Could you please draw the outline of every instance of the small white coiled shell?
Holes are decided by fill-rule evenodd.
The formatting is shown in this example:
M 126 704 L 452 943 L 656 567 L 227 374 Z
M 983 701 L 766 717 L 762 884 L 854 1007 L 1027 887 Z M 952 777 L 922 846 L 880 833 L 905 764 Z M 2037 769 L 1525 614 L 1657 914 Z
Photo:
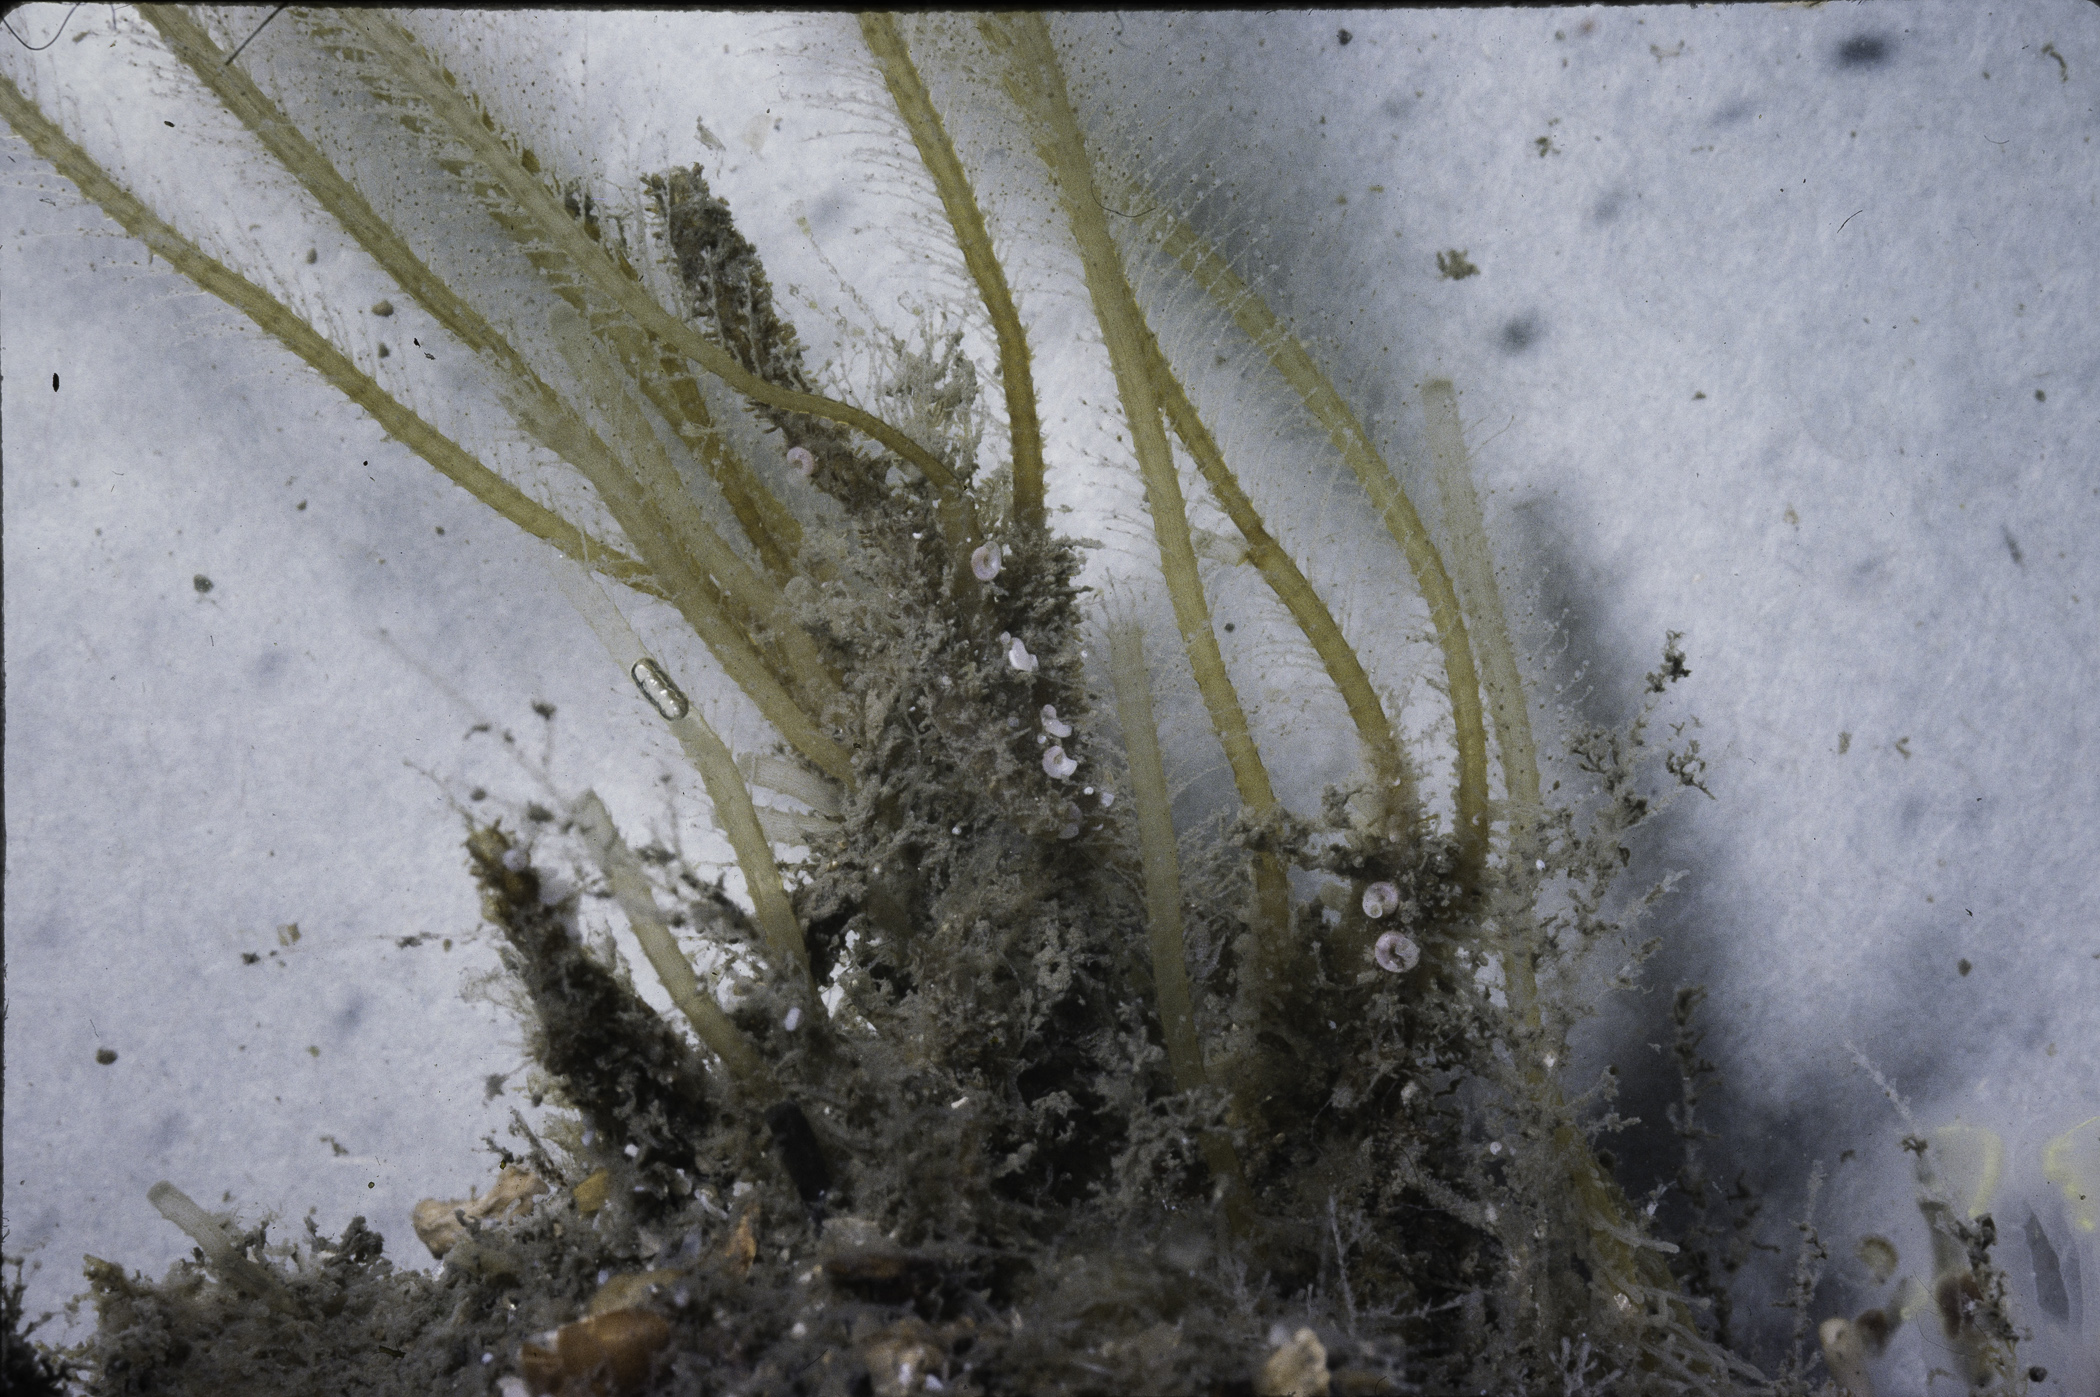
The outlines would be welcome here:
M 633 681 L 644 696 L 667 721 L 674 721 L 686 715 L 690 707 L 688 699 L 655 661 L 646 657 L 635 662 L 630 671 Z
M 812 478 L 816 464 L 813 454 L 805 447 L 797 445 L 787 452 L 788 462 L 804 480 Z
M 1005 637 L 1008 641 L 1007 659 L 1014 670 L 1026 673 L 1038 670 L 1038 661 L 1027 649 L 1019 637 Z
M 988 542 L 973 550 L 970 560 L 973 575 L 981 582 L 990 582 L 1000 573 L 1003 563 L 1003 550 L 998 542 Z
M 1061 745 L 1052 745 L 1043 753 L 1042 764 L 1045 772 L 1053 778 L 1061 781 L 1067 779 L 1077 771 L 1079 764 L 1076 759 L 1067 756 Z
M 1071 736 L 1073 730 L 1070 725 L 1059 720 L 1055 705 L 1044 705 L 1041 710 L 1042 725 L 1045 731 L 1052 736 L 1062 739 Z
M 1372 919 L 1380 919 L 1398 907 L 1401 897 L 1396 886 L 1389 882 L 1376 882 L 1367 887 L 1362 898 L 1362 905 L 1365 915 Z
M 1381 968 L 1391 973 L 1404 973 L 1414 968 L 1421 958 L 1418 944 L 1403 932 L 1392 930 L 1381 935 L 1374 947 L 1374 959 Z

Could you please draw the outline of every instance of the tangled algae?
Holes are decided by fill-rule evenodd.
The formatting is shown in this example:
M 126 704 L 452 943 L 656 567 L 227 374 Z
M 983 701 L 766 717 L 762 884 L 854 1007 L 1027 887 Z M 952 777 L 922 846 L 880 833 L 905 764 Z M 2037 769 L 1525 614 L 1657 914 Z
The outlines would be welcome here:
M 809 364 L 752 246 L 695 165 L 616 194 L 553 185 L 434 55 L 384 13 L 294 11 L 279 26 L 330 59 L 434 152 L 546 282 L 550 336 L 527 353 L 433 272 L 192 14 L 144 7 L 169 70 L 225 106 L 434 321 L 478 357 L 524 437 L 574 467 L 618 530 L 606 538 L 534 501 L 397 401 L 348 354 L 146 206 L 10 83 L 0 96 L 15 130 L 131 234 L 279 340 L 465 490 L 551 547 L 616 663 L 693 757 L 750 895 L 669 853 L 631 848 L 593 795 L 533 815 L 534 836 L 475 819 L 464 841 L 554 1118 L 497 1148 L 487 1195 L 418 1209 L 416 1238 L 383 1238 L 364 1220 L 287 1245 L 211 1215 L 165 1185 L 154 1200 L 199 1246 L 159 1283 L 91 1259 L 96 1334 L 62 1361 L 97 1393 L 1134 1393 L 1709 1392 L 1763 1385 L 1727 1347 L 1724 1257 L 1657 1236 L 1599 1152 L 1612 1083 L 1563 1089 L 1577 961 L 1602 942 L 1621 947 L 1644 900 L 1612 893 L 1654 795 L 1701 785 L 1697 748 L 1652 749 L 1646 719 L 1571 744 L 1588 788 L 1550 805 L 1448 383 L 1423 390 L 1442 504 L 1435 534 L 1312 356 L 1169 204 L 1116 231 L 1102 217 L 1113 182 L 1076 122 L 1049 27 L 1036 16 L 938 23 L 998 85 L 977 98 L 1036 158 L 1110 361 L 1173 625 L 1147 629 L 1140 603 L 1082 592 L 1080 547 L 1047 523 L 1044 447 L 1028 337 L 988 215 L 915 58 L 931 28 L 864 18 L 865 53 L 928 175 L 998 351 L 984 375 L 943 325 L 886 349 L 858 407 Z M 1140 263 L 1212 298 L 1351 473 L 1424 602 L 1443 667 L 1455 781 L 1440 808 L 1350 637 L 1244 489 L 1131 288 Z M 1363 766 L 1308 813 L 1277 799 L 1259 733 L 1224 667 L 1174 452 L 1176 442 L 1344 703 Z M 603 583 L 674 608 L 779 738 L 738 758 L 609 601 Z M 1188 685 L 1234 781 L 1227 817 L 1177 829 L 1153 699 Z M 616 904 L 686 1020 L 657 1014 L 594 926 L 598 903 Z M 751 440 L 781 455 L 821 500 L 754 466 Z M 1673 635 L 1648 703 L 1689 672 Z M 436 1274 L 395 1266 L 387 1244 L 441 1254 Z M 715 954 L 706 978 L 678 950 L 674 925 Z M 646 232 L 623 232 L 610 207 L 644 209 Z M 807 849 L 783 883 L 779 849 Z

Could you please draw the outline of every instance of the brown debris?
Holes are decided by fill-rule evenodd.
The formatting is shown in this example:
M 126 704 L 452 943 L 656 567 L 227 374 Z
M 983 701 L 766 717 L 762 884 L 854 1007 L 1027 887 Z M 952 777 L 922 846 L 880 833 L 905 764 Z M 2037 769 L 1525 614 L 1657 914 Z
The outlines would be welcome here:
M 442 1258 L 470 1233 L 469 1223 L 514 1221 L 529 1214 L 533 1197 L 549 1192 L 548 1186 L 529 1170 L 515 1164 L 505 1166 L 490 1193 L 482 1197 L 448 1201 L 426 1198 L 417 1204 L 411 1216 L 416 1234 L 436 1258 Z

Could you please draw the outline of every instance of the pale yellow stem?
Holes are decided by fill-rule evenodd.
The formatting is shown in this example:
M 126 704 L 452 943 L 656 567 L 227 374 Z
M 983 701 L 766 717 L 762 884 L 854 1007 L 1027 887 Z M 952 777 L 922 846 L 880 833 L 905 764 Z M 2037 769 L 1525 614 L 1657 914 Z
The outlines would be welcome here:
M 723 1063 L 731 1078 L 746 1091 L 774 1095 L 770 1072 L 754 1046 L 702 985 L 655 904 L 653 891 L 639 861 L 622 839 L 597 794 L 587 791 L 575 804 L 572 811 L 576 824 L 660 982 L 703 1042 Z
M 1272 784 L 1222 657 L 1201 582 L 1183 498 L 1150 368 L 1158 350 L 1130 287 L 1108 226 L 1080 131 L 1046 25 L 1040 15 L 1024 14 L 996 22 L 1012 57 L 1010 90 L 1035 127 L 1037 150 L 1052 173 L 1078 246 L 1096 318 L 1103 332 L 1146 491 L 1166 585 L 1198 689 L 1232 771 L 1242 802 L 1259 816 L 1277 805 Z M 1266 853 L 1253 856 L 1259 943 L 1272 954 L 1289 934 L 1288 884 L 1280 860 Z
M 331 385 L 372 416 L 383 429 L 498 514 L 577 561 L 653 595 L 667 595 L 643 564 L 617 551 L 532 500 L 386 392 L 318 331 L 264 290 L 209 256 L 115 181 L 5 78 L 0 76 L 0 115 L 42 156 L 108 216 L 201 289 L 234 308 L 318 372 Z
M 1368 495 L 1375 510 L 1403 552 L 1430 613 L 1444 659 L 1458 752 L 1457 834 L 1468 885 L 1476 887 L 1485 864 L 1488 831 L 1486 738 L 1479 684 L 1462 609 L 1442 559 L 1414 507 L 1355 416 L 1304 347 L 1202 237 L 1177 220 L 1169 220 L 1162 242 L 1165 252 L 1177 260 L 1263 352 L 1323 428 Z
M 1110 626 L 1110 666 L 1136 810 L 1154 990 L 1170 1071 L 1179 1092 L 1204 1086 L 1208 1079 L 1195 1021 L 1187 969 L 1176 836 L 1157 733 L 1142 628 L 1134 621 L 1118 621 Z M 1228 1216 L 1236 1230 L 1244 1230 L 1252 1215 L 1237 1151 L 1220 1132 L 1205 1132 L 1202 1143 L 1212 1175 L 1226 1185 Z
M 782 410 L 825 418 L 861 432 L 919 468 L 943 492 L 959 486 L 953 472 L 927 449 L 863 410 L 813 394 L 775 386 L 749 370 L 691 326 L 671 315 L 638 281 L 631 279 L 571 216 L 537 176 L 525 168 L 447 73 L 429 58 L 412 36 L 381 11 L 347 9 L 334 12 L 335 20 L 359 40 L 421 102 L 446 134 L 461 144 L 524 216 L 533 236 L 602 298 L 618 308 L 637 329 L 706 370 L 749 399 Z
M 572 310 L 559 305 L 551 319 L 555 344 L 602 413 L 620 449 L 620 459 L 638 490 L 641 507 L 665 526 L 668 539 L 681 548 L 694 572 L 711 580 L 737 614 L 738 623 L 779 650 L 789 680 L 801 689 L 808 707 L 819 710 L 839 689 L 811 639 L 790 617 L 779 586 L 749 566 L 707 520 L 605 352 Z
M 576 466 L 612 506 L 623 468 L 604 444 L 501 334 L 428 267 L 327 159 L 239 69 L 229 65 L 201 27 L 176 7 L 157 5 L 142 8 L 176 54 L 410 296 L 489 366 L 514 414 L 528 433 Z M 722 586 L 660 583 L 648 589 L 657 595 L 683 594 L 679 604 L 719 612 L 723 598 L 761 612 L 789 644 L 802 642 L 790 665 L 800 677 L 815 684 L 814 701 L 822 703 L 827 677 L 806 636 L 770 617 L 778 611 L 777 591 L 761 583 L 701 520 L 682 486 L 674 486 L 675 472 L 651 435 L 655 456 L 637 465 L 655 465 L 649 504 L 672 521 L 669 543 L 686 536 L 713 549 L 707 568 L 722 579 Z M 729 673 L 794 744 L 839 779 L 851 779 L 845 752 L 802 717 L 774 679 L 759 680 L 750 641 L 711 618 L 703 633 Z M 630 579 L 641 568 L 597 545 L 588 560 L 611 576 L 622 562 Z M 614 507 L 615 516 L 639 546 L 634 509 Z M 585 552 L 564 548 L 575 558 Z
M 1167 416 L 1218 501 L 1246 542 L 1248 557 L 1298 624 L 1343 698 L 1364 747 L 1373 775 L 1388 794 L 1390 807 L 1412 814 L 1416 804 L 1416 787 L 1412 769 L 1354 648 L 1349 644 L 1322 598 L 1280 544 L 1268 533 L 1256 509 L 1229 468 L 1218 445 L 1154 341 L 1150 344 L 1152 373 Z
M 933 181 L 968 268 L 990 317 L 999 345 L 1001 380 L 1009 418 L 1013 479 L 1013 507 L 1016 522 L 1027 529 L 1044 526 L 1044 466 L 1042 441 L 1026 334 L 971 183 L 892 14 L 864 13 L 860 18 L 862 34 Z
M 805 941 L 786 894 L 770 844 L 734 756 L 681 692 L 669 697 L 642 690 L 668 724 L 701 777 L 717 821 L 731 845 L 753 903 L 754 916 L 773 966 L 800 994 L 809 994 L 813 988 Z M 563 591 L 622 669 L 632 675 L 639 663 L 655 664 L 625 619 L 590 577 L 556 572 Z

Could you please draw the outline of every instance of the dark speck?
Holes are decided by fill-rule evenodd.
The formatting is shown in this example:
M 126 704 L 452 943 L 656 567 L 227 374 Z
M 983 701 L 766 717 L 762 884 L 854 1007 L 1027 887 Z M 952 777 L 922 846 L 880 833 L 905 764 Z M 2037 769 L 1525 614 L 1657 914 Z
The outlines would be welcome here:
M 1541 337 L 1542 329 L 1534 317 L 1527 315 L 1511 319 L 1502 328 L 1498 337 L 1499 344 L 1508 353 L 1520 353 L 1532 346 Z
M 1350 31 L 1345 28 L 1338 31 L 1337 36 L 1339 45 L 1346 47 L 1352 40 L 1354 36 Z
M 469 794 L 471 800 L 476 801 L 486 800 L 487 792 L 485 788 L 475 787 Z
M 2044 390 L 2037 389 L 2034 395 L 2036 402 L 2042 402 L 2046 401 L 2046 396 Z
M 241 958 L 243 964 L 251 965 L 259 963 L 261 957 L 258 953 L 250 952 L 241 952 Z
M 193 576 L 193 588 L 200 595 L 210 593 L 214 588 L 214 584 L 208 576 L 200 573 Z
M 105 1047 L 97 1050 L 95 1054 L 95 1061 L 101 1065 L 110 1065 L 118 1061 L 118 1054 L 113 1050 Z
M 1958 959 L 1957 966 L 1959 975 L 1965 977 L 1969 975 L 1973 968 L 1972 963 L 1966 958 Z
M 534 823 L 550 823 L 554 818 L 553 812 L 547 808 L 536 803 L 529 803 L 526 812 L 527 818 Z
M 1880 66 L 1888 61 L 1892 48 L 1890 41 L 1878 35 L 1860 34 L 1846 40 L 1836 49 L 1836 64 L 1843 69 L 1866 69 Z
M 2023 554 L 2015 538 L 2007 527 L 2002 526 L 2001 530 L 2005 544 L 2012 560 L 2016 566 L 2024 566 Z
M 534 712 L 544 720 L 553 720 L 557 710 L 555 705 L 541 701 L 534 701 L 531 706 Z

